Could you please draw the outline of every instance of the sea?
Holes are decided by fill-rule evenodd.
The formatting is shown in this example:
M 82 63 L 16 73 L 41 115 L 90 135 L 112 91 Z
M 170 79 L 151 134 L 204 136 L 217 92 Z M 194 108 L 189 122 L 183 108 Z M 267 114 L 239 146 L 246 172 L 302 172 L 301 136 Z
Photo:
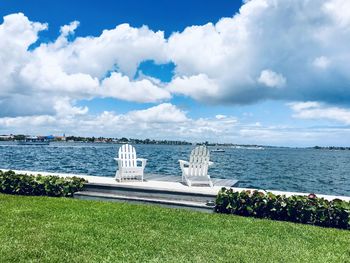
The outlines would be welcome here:
M 280 148 L 276 147 L 256 148 L 252 147 L 246 148 L 220 147 L 226 152 L 211 152 L 210 159 L 215 163 L 209 170 L 210 177 L 231 178 L 239 180 L 238 187 L 256 188 L 268 190 L 278 190 L 350 196 L 350 150 L 331 150 L 304 148 Z M 85 174 L 95 176 L 114 177 L 118 165 L 113 158 L 117 156 L 117 152 L 120 145 L 105 143 L 83 143 L 53 142 L 46 146 L 18 145 L 14 142 L 0 142 L 0 169 L 8 169 Z M 190 152 L 195 147 L 191 145 L 150 145 L 135 145 L 138 157 L 149 159 L 144 173 L 162 174 L 176 176 L 181 176 L 178 159 L 188 160 Z

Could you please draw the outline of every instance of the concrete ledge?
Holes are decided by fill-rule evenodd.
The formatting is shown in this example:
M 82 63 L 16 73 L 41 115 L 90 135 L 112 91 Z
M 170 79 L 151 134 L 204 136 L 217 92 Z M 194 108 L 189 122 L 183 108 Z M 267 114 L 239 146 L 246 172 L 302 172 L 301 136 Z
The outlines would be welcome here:
M 217 192 L 213 193 L 211 192 L 207 193 L 203 191 L 203 192 L 182 191 L 178 189 L 173 189 L 154 187 L 147 186 L 133 185 L 118 184 L 116 185 L 112 184 L 108 184 L 90 183 L 90 182 L 85 185 L 88 190 L 92 189 L 109 190 L 111 191 L 116 190 L 123 190 L 132 192 L 143 191 L 143 192 L 152 194 L 153 193 L 166 192 L 169 194 L 175 194 L 175 195 L 179 194 L 187 196 L 194 196 L 211 197 L 215 197 L 217 194 Z
M 169 200 L 164 199 L 139 197 L 132 196 L 128 196 L 113 194 L 102 193 L 98 192 L 82 191 L 74 194 L 74 198 L 86 200 L 99 200 L 103 201 L 124 202 L 128 202 L 142 204 L 153 204 L 171 208 L 180 208 L 194 210 L 211 213 L 214 212 L 214 207 L 205 203 L 198 202 Z
M 93 176 L 77 174 L 54 173 L 50 172 L 27 171 L 19 170 L 12 170 L 18 173 L 24 173 L 36 175 L 36 174 L 47 175 L 54 175 L 64 177 L 72 177 L 74 176 L 81 177 L 89 181 L 89 185 L 96 185 L 110 187 L 117 187 L 126 189 L 130 189 L 148 191 L 161 191 L 170 192 L 193 195 L 206 195 L 214 197 L 223 186 L 206 187 L 196 186 L 189 187 L 181 183 L 177 182 L 155 181 L 139 182 L 118 182 L 112 177 Z M 309 193 L 294 192 L 271 190 L 256 189 L 233 187 L 227 187 L 225 188 L 230 188 L 236 191 L 250 190 L 251 191 L 257 190 L 262 191 L 272 192 L 273 194 L 290 196 L 293 195 L 308 195 Z M 346 201 L 350 201 L 350 196 L 342 196 L 326 195 L 319 193 L 315 193 L 318 197 L 322 197 L 328 200 L 338 199 Z M 0 169 L 4 171 L 8 171 L 8 169 Z

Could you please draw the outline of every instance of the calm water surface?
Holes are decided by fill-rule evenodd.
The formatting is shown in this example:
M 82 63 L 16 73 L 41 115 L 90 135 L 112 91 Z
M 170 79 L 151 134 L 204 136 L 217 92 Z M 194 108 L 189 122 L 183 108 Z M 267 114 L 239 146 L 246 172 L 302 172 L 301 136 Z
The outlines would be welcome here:
M 216 164 L 209 170 L 212 177 L 219 177 L 234 178 L 239 180 L 239 186 L 265 189 L 310 192 L 339 195 L 350 195 L 350 151 L 336 151 L 305 149 L 273 148 L 267 148 L 262 150 L 252 149 L 235 149 L 226 147 L 224 153 L 211 153 L 211 160 Z M 60 172 L 107 176 L 114 176 L 116 168 L 114 158 L 120 145 L 110 144 L 64 143 L 52 143 L 48 146 L 20 146 L 10 142 L 0 142 L 0 168 L 7 169 Z M 145 172 L 180 176 L 181 173 L 177 159 L 188 159 L 192 146 L 142 145 L 136 145 L 138 157 L 147 158 L 148 161 Z

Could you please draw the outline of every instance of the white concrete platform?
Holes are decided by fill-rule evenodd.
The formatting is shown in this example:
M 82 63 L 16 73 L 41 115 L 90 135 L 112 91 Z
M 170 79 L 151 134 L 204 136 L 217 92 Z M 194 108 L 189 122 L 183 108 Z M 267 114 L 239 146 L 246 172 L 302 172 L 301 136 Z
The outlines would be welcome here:
M 137 181 L 122 182 L 118 182 L 112 177 L 92 176 L 80 174 L 69 174 L 61 173 L 43 172 L 33 171 L 17 170 L 13 170 L 14 172 L 19 173 L 24 173 L 36 175 L 39 174 L 46 176 L 47 175 L 54 175 L 62 177 L 71 177 L 75 176 L 84 178 L 84 179 L 88 180 L 89 184 L 95 185 L 114 186 L 123 186 L 123 188 L 143 189 L 147 190 L 168 191 L 175 191 L 181 193 L 197 194 L 201 195 L 216 196 L 218 192 L 222 187 L 231 188 L 235 191 L 251 190 L 252 191 L 256 190 L 265 191 L 261 189 L 255 189 L 234 187 L 230 187 L 226 185 L 214 185 L 214 187 L 204 186 L 195 186 L 189 187 L 185 185 L 178 181 L 170 181 L 152 180 L 148 180 L 143 182 Z M 322 197 L 328 200 L 339 199 L 346 201 L 350 201 L 350 196 L 342 196 L 326 195 L 318 193 L 314 193 L 319 197 Z M 295 195 L 307 195 L 310 193 L 290 192 L 286 191 L 266 190 L 267 192 L 271 192 L 275 194 L 288 196 Z M 4 171 L 8 171 L 8 169 L 0 169 Z M 162 177 L 166 180 L 166 175 Z
M 145 181 L 126 181 L 120 182 L 116 181 L 113 177 L 93 176 L 81 174 L 73 174 L 61 173 L 45 172 L 22 170 L 11 170 L 17 173 L 27 174 L 31 174 L 35 175 L 40 174 L 44 176 L 53 175 L 63 177 L 80 177 L 85 179 L 91 184 L 99 184 L 113 186 L 129 186 L 135 188 L 149 189 L 153 190 L 154 189 L 167 191 L 175 191 L 191 193 L 207 194 L 211 194 L 216 195 L 222 187 L 229 187 L 236 184 L 238 181 L 234 179 L 230 179 L 212 178 L 213 184 L 214 182 L 214 187 L 200 186 L 195 186 L 189 187 L 181 182 L 181 176 L 177 177 L 173 176 L 158 175 L 150 174 L 144 174 Z M 4 171 L 8 171 L 10 169 L 0 169 L 0 170 Z

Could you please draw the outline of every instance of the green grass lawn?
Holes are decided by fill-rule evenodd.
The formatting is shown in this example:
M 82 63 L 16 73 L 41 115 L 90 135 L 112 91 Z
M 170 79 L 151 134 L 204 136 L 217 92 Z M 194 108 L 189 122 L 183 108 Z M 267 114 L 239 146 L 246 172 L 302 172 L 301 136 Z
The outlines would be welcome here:
M 298 224 L 265 220 L 218 214 L 208 214 L 183 210 L 169 209 L 152 206 L 77 200 L 60 198 L 12 196 L 0 194 L 0 262 L 350 262 L 350 231 L 324 228 Z

